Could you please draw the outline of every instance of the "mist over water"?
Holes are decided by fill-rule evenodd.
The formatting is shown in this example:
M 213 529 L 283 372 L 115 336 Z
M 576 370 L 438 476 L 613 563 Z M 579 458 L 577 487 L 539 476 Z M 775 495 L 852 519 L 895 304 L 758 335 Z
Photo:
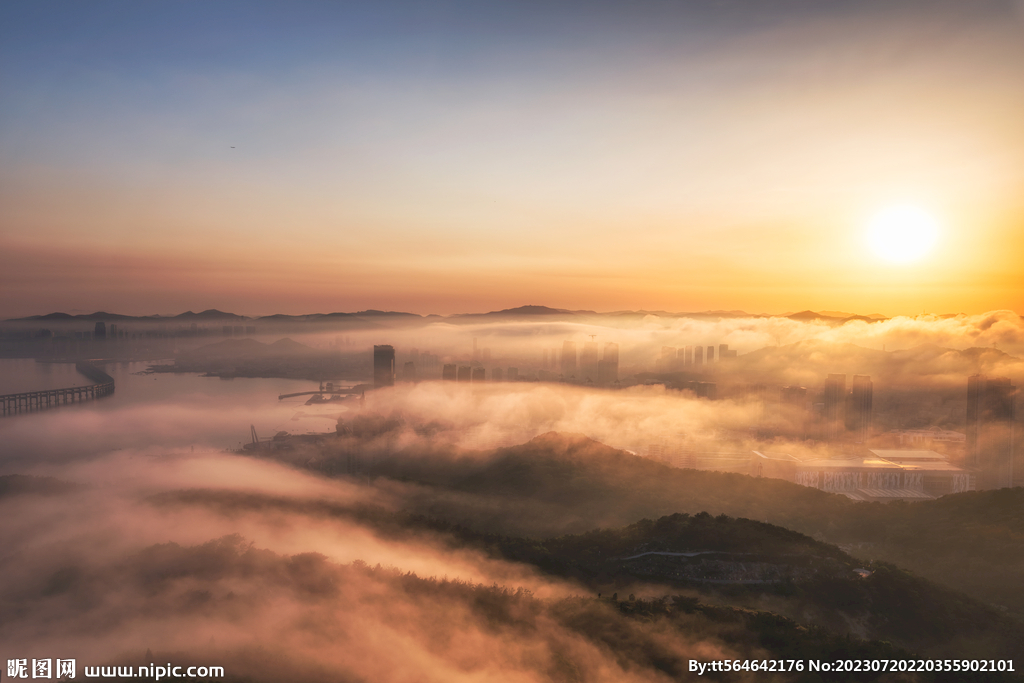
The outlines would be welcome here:
M 370 461 L 401 452 L 406 463 L 485 463 L 497 447 L 515 445 L 551 432 L 580 435 L 644 456 L 651 444 L 670 442 L 695 450 L 766 448 L 802 456 L 827 457 L 827 447 L 790 436 L 777 419 L 769 442 L 755 435 L 764 408 L 742 392 L 713 402 L 660 384 L 658 360 L 662 345 L 729 343 L 744 351 L 703 375 L 723 386 L 764 381 L 819 385 L 826 371 L 869 372 L 879 387 L 902 387 L 925 394 L 938 387 L 961 393 L 967 374 L 982 371 L 1020 377 L 1020 359 L 1003 351 L 1020 348 L 1022 325 L 1007 313 L 971 318 L 890 321 L 834 326 L 767 319 L 682 321 L 650 316 L 633 325 L 584 323 L 442 325 L 348 334 L 359 343 L 394 343 L 400 359 L 412 345 L 455 359 L 467 358 L 474 338 L 491 350 L 492 366 L 542 364 L 542 351 L 598 330 L 622 349 L 621 378 L 646 371 L 655 382 L 611 389 L 552 382 L 410 382 L 367 392 L 363 401 L 305 406 L 305 396 L 280 402 L 277 395 L 317 388 L 311 380 L 203 377 L 195 373 L 143 373 L 146 363 L 105 364 L 118 385 L 114 397 L 0 420 L 0 475 L 34 475 L 70 483 L 27 493 L 0 495 L 1 640 L 19 656 L 62 656 L 92 663 L 138 659 L 144 651 L 185 652 L 275 680 L 304 666 L 303 680 L 671 680 L 647 662 L 614 653 L 592 629 L 607 621 L 659 645 L 665 658 L 746 656 L 760 653 L 697 620 L 649 625 L 628 621 L 574 579 L 547 576 L 532 565 L 498 558 L 429 528 L 394 529 L 360 516 L 360 509 L 392 514 L 421 509 L 437 493 L 421 483 L 359 475 L 322 476 L 322 460 L 336 445 Z M 229 452 L 248 440 L 250 423 L 263 438 L 279 432 L 333 434 L 340 418 L 343 434 L 325 447 L 300 447 L 278 454 Z M 76 379 L 62 367 L 1 360 L 22 385 Z M 530 514 L 548 514 L 547 528 L 574 528 L 585 521 L 538 503 Z M 437 510 L 490 503 L 468 491 L 435 500 Z M 330 345 L 336 334 L 291 335 L 314 347 Z M 586 520 L 591 525 L 622 523 L 609 515 Z M 650 585 L 643 589 L 662 596 L 671 589 Z M 1001 346 L 966 352 L 984 342 Z

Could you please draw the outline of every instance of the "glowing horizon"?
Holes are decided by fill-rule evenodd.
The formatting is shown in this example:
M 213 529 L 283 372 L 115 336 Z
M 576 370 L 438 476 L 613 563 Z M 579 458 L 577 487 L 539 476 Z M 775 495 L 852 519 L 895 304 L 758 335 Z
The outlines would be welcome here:
M 0 123 L 0 318 L 73 310 L 142 314 L 214 308 L 252 315 L 381 309 L 444 314 L 496 310 L 534 303 L 566 309 L 778 312 L 810 309 L 879 314 L 1024 311 L 1024 287 L 1018 265 L 1024 252 L 1024 133 L 1015 114 L 1024 109 L 1024 18 L 1006 3 L 984 2 L 965 7 L 868 2 L 854 10 L 771 2 L 739 13 L 687 3 L 667 9 L 659 5 L 506 8 L 319 5 L 161 3 L 135 8 L 106 4 L 69 8 L 40 4 L 4 7 L 0 31 L 0 73 L 6 85 Z M 894 267 L 874 254 L 864 235 L 872 216 L 897 203 L 918 206 L 941 224 L 941 237 L 925 258 Z

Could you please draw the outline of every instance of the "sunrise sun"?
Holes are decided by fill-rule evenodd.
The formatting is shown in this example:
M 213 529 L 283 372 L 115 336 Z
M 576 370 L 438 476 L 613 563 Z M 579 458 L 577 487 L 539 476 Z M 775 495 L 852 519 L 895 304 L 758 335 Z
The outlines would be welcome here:
M 867 234 L 868 242 L 874 252 L 883 259 L 895 263 L 910 263 L 918 261 L 930 252 L 938 238 L 938 225 L 934 217 L 917 207 L 909 205 L 899 205 L 886 208 L 874 216 L 869 224 Z

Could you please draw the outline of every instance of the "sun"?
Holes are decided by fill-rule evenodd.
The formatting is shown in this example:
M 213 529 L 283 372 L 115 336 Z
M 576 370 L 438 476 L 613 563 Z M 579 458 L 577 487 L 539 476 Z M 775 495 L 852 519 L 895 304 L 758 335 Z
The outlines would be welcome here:
M 918 261 L 930 252 L 938 238 L 938 223 L 931 215 L 915 206 L 909 205 L 898 205 L 889 207 L 879 212 L 869 223 L 867 236 L 869 245 L 878 256 L 890 262 L 904 264 Z

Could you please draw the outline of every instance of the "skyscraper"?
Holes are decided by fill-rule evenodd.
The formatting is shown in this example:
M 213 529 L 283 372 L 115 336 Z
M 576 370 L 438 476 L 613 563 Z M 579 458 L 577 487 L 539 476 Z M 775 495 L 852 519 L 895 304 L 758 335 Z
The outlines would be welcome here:
M 374 384 L 375 388 L 379 388 L 387 386 L 393 386 L 395 379 L 395 353 L 394 348 L 390 345 L 374 345 L 373 350 L 374 372 Z
M 472 366 L 459 366 L 457 374 L 457 382 L 471 382 L 472 374 Z
M 584 342 L 580 357 L 579 380 L 584 383 L 598 383 L 598 376 L 599 345 L 596 342 Z
M 447 381 L 456 381 L 457 377 L 457 364 L 444 364 L 442 370 L 442 380 Z
M 703 346 L 693 346 L 693 356 L 692 365 L 696 368 L 702 367 L 704 363 L 703 356 Z
M 564 379 L 568 380 L 576 375 L 577 364 L 576 349 L 575 341 L 563 341 L 560 369 Z
M 870 434 L 872 421 L 873 387 L 870 376 L 860 375 L 854 375 L 852 381 L 852 391 L 846 418 L 846 427 L 856 435 L 858 441 L 865 442 Z
M 614 384 L 618 379 L 619 349 L 616 343 L 609 342 L 605 344 L 603 359 L 598 364 L 598 384 L 603 385 Z
M 472 370 L 472 382 L 476 383 L 480 382 L 484 382 L 486 379 L 486 371 L 484 367 L 474 367 Z
M 826 379 L 824 393 L 824 406 L 825 434 L 827 441 L 837 440 L 843 432 L 843 424 L 846 384 L 846 374 L 829 374 Z
M 978 490 L 993 489 L 1013 486 L 1014 472 L 1014 426 L 1016 389 L 1007 378 L 992 378 L 976 375 L 968 379 L 966 442 L 966 466 L 976 473 L 976 486 Z
M 105 323 L 101 321 L 102 322 L 96 322 L 94 328 L 94 333 L 93 338 L 97 340 L 106 340 L 106 327 Z
M 403 372 L 403 381 L 416 382 L 416 370 L 414 361 L 408 361 L 404 363 Z
M 713 363 L 715 358 L 715 347 L 712 345 L 707 347 L 706 363 L 709 364 Z

